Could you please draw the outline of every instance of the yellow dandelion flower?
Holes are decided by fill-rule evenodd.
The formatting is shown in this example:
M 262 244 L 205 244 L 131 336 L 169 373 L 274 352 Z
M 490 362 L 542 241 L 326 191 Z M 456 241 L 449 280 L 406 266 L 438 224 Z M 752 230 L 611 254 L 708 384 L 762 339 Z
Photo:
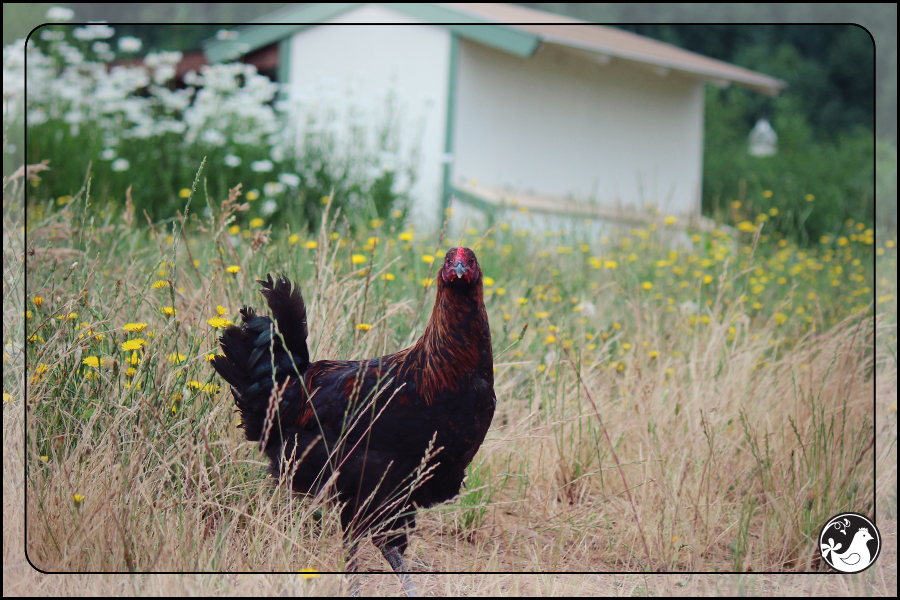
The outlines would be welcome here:
M 186 356 L 176 352 L 171 354 L 167 355 L 168 360 L 174 364 L 179 364 L 185 361 L 187 357 Z
M 216 310 L 217 314 L 221 316 L 222 315 L 226 314 L 228 312 L 226 308 L 220 305 L 217 305 Z
M 605 261 L 603 266 L 608 269 L 616 269 L 618 265 L 619 264 L 615 261 L 609 260 L 611 261 Z
M 394 275 L 390 273 L 386 273 L 382 275 L 381 274 L 381 279 L 385 280 L 386 281 L 391 281 L 395 279 Z
M 24 318 L 27 319 L 31 319 L 33 315 L 32 312 L 33 311 L 27 310 L 21 313 Z
M 650 352 L 649 356 L 651 359 L 655 358 L 659 355 L 658 351 L 654 350 Z
M 702 281 L 704 284 L 708 284 L 713 281 L 713 276 L 708 274 L 703 276 Z
M 259 198 L 259 192 L 255 189 L 248 191 L 246 195 L 247 200 L 252 201 L 253 201 Z
M 434 279 L 430 278 L 424 278 L 420 280 L 420 284 L 424 287 L 428 287 L 433 283 Z
M 411 242 L 414 238 L 414 235 L 412 231 L 405 231 L 407 232 L 400 233 L 398 237 L 401 241 Z
M 169 282 L 165 280 L 158 280 L 151 284 L 151 288 L 154 289 L 160 289 L 165 287 L 169 285 Z
M 100 358 L 96 356 L 88 356 L 81 362 L 84 364 L 91 367 L 96 368 L 100 367 L 106 363 L 105 359 Z
M 264 224 L 264 220 L 258 217 L 253 219 L 249 222 L 249 226 L 252 228 L 256 228 L 260 227 Z
M 653 285 L 652 282 L 646 281 L 641 284 L 641 286 L 644 290 L 648 290 L 652 289 Z
M 148 326 L 146 323 L 127 323 L 123 328 L 124 331 L 137 333 L 141 331 Z
M 664 221 L 664 226 L 670 226 L 676 223 L 677 221 L 677 217 L 673 216 L 667 216 Z
M 519 304 L 524 306 L 524 305 L 528 303 L 528 299 L 527 299 L 523 297 L 519 297 L 517 301 Z
M 189 188 L 184 188 L 180 190 L 179 195 L 182 198 L 188 198 L 191 192 Z
M 505 294 L 506 292 L 505 288 L 501 287 L 498 287 L 495 291 L 494 293 L 499 296 L 501 296 Z
M 356 326 L 358 330 L 365 332 L 369 331 L 372 327 L 370 324 L 362 323 L 361 323 Z
M 9 393 L 3 392 L 3 402 L 4 404 L 13 402 L 12 401 L 12 397 Z
M 780 325 L 787 321 L 788 317 L 785 315 L 779 312 L 774 315 L 774 318 L 777 324 Z
M 121 349 L 125 351 L 134 351 L 139 349 L 145 345 L 147 341 L 141 338 L 124 341 L 121 345 Z
M 238 235 L 240 232 L 240 226 L 238 225 L 232 225 L 229 229 L 229 234 L 234 235 Z
M 140 357 L 136 351 L 133 351 L 131 356 L 125 360 L 130 364 L 135 365 L 139 364 L 140 360 Z
M 73 499 L 76 504 L 80 504 L 85 498 L 86 497 L 80 494 L 73 494 Z
M 301 569 L 300 573 L 302 578 L 307 579 L 316 578 L 322 575 L 314 569 L 309 567 L 307 568 Z
M 330 199 L 330 196 L 324 196 L 320 199 L 320 203 L 323 205 L 329 204 L 328 203 Z
M 806 194 L 805 196 L 805 200 L 808 202 L 810 202 L 814 200 L 815 198 L 816 197 L 812 194 Z
M 33 301 L 34 305 L 38 307 L 42 306 L 44 298 L 40 296 L 34 296 Z
M 319 244 L 315 241 L 310 240 L 312 241 L 308 241 L 304 244 L 307 249 L 316 249 L 318 245 Z
M 548 313 L 543 311 L 539 311 L 541 312 L 536 312 L 535 315 L 536 318 L 541 319 L 546 318 L 548 315 Z
M 436 258 L 432 255 L 426 254 L 422 256 L 422 261 L 428 264 L 432 264 Z
M 367 259 L 364 255 L 360 254 L 353 254 L 351 257 L 351 262 L 354 264 L 360 264 L 365 263 Z
M 544 340 L 546 344 L 550 344 L 555 342 L 558 340 L 557 339 L 553 334 L 546 336 Z
M 160 310 L 164 315 L 169 316 L 175 316 L 173 315 L 177 314 L 177 310 L 173 307 L 170 307 L 166 306 L 168 307 L 160 307 Z
M 226 268 L 226 272 L 231 273 L 229 274 L 234 274 L 238 273 L 241 269 L 241 267 L 236 265 L 232 265 Z
M 226 327 L 233 324 L 233 322 L 223 317 L 214 317 L 207 320 L 208 323 L 213 327 L 218 329 Z
M 299 240 L 299 236 L 296 234 L 291 234 L 288 239 L 289 243 L 292 244 L 296 244 Z
M 491 277 L 489 277 L 485 276 L 484 278 L 483 276 L 483 284 L 488 287 L 492 286 L 495 284 L 495 280 Z

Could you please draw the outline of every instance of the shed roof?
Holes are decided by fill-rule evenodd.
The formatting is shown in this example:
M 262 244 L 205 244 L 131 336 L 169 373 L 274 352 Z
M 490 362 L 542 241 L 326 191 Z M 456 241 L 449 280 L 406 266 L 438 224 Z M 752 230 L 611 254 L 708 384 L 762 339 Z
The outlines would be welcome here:
M 404 4 L 389 3 L 383 6 L 426 22 L 446 27 L 459 36 L 524 57 L 530 57 L 542 43 L 561 45 L 607 57 L 617 58 L 693 74 L 720 85 L 734 82 L 773 96 L 788 85 L 784 81 L 643 36 L 608 26 L 590 24 L 580 20 L 513 5 L 496 3 Z M 290 6 L 260 18 L 238 29 L 237 39 L 212 39 L 204 42 L 204 51 L 211 62 L 233 59 L 359 7 L 361 3 L 311 4 Z

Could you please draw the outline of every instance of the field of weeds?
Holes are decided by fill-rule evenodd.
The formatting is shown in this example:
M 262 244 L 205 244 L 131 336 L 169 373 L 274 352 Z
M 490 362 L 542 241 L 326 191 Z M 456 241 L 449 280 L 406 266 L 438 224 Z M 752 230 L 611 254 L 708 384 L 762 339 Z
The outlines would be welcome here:
M 528 213 L 484 227 L 428 234 L 375 221 L 354 233 L 338 211 L 328 211 L 314 235 L 232 222 L 243 201 L 237 186 L 227 198 L 206 198 L 201 184 L 186 194 L 183 217 L 151 225 L 131 208 L 95 210 L 87 187 L 63 200 L 42 196 L 39 171 L 4 182 L 4 562 L 17 574 L 3 590 L 34 593 L 35 576 L 45 594 L 77 589 L 73 580 L 39 576 L 23 564 L 22 543 L 32 565 L 47 572 L 337 572 L 344 566 L 337 505 L 292 495 L 267 476 L 263 456 L 243 438 L 230 394 L 209 365 L 218 334 L 244 304 L 261 306 L 256 277 L 283 272 L 302 285 L 309 312 L 311 358 L 359 359 L 408 347 L 421 334 L 434 298 L 434 258 L 459 243 L 474 248 L 485 273 L 485 300 L 493 333 L 497 413 L 459 499 L 422 512 L 408 553 L 420 591 L 437 594 L 772 593 L 808 584 L 807 593 L 889 593 L 896 585 L 896 239 L 876 239 L 870 224 L 851 223 L 808 249 L 765 233 L 765 217 L 736 213 L 735 227 L 688 234 L 690 245 L 672 245 L 679 223 L 671 217 L 645 228 L 612 230 L 603 238 L 528 228 Z M 888 549 L 879 564 L 832 590 L 815 583 L 698 578 L 648 579 L 647 572 L 823 572 L 815 538 L 830 515 L 849 510 L 877 516 Z M 172 588 L 174 593 L 347 593 L 344 577 L 308 574 L 250 580 L 239 577 L 96 579 L 98 594 Z M 602 579 L 488 575 L 489 572 L 631 572 L 636 576 Z M 399 593 L 396 578 L 368 576 L 363 590 Z M 362 554 L 362 569 L 387 569 L 371 545 Z M 35 201 L 24 219 L 19 199 L 26 180 Z M 461 579 L 424 574 L 445 571 L 485 573 Z

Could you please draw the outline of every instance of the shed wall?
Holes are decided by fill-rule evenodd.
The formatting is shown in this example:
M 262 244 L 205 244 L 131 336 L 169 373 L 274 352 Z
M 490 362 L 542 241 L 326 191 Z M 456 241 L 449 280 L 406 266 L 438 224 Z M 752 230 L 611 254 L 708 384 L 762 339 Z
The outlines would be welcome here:
M 479 184 L 584 200 L 593 199 L 604 205 L 640 207 L 655 205 L 668 214 L 699 214 L 702 175 L 704 83 L 697 79 L 617 59 L 601 65 L 602 57 L 544 43 L 532 58 L 520 58 L 462 39 L 460 46 L 453 181 L 478 180 Z

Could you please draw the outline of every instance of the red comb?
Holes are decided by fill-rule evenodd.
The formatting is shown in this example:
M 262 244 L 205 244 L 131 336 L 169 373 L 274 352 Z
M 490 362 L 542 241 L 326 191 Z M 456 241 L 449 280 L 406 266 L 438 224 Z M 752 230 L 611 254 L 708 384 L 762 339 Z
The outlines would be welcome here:
M 460 260 L 464 261 L 465 259 L 465 248 L 463 247 L 458 247 L 457 249 L 456 256 L 455 260 Z

